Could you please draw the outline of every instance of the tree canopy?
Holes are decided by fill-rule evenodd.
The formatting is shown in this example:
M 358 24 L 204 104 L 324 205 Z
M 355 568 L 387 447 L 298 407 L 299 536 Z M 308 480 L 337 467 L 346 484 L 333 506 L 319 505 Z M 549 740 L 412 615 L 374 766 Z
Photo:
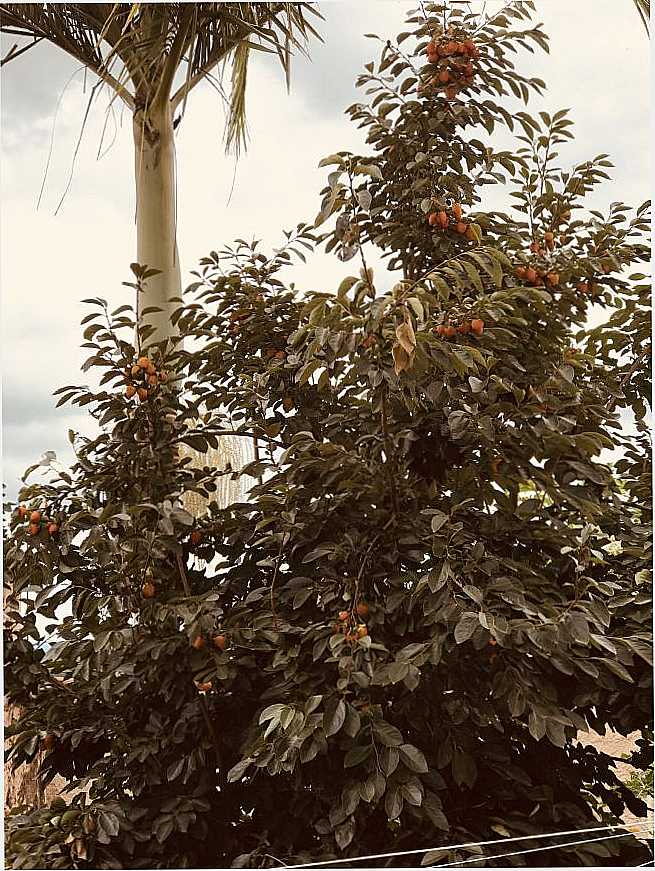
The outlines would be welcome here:
M 64 776 L 74 794 L 38 811 L 19 809 L 7 819 L 10 867 L 263 867 L 398 852 L 394 866 L 416 865 L 414 850 L 425 848 L 424 864 L 478 859 L 481 849 L 451 851 L 448 845 L 500 839 L 485 861 L 503 866 L 503 838 L 592 827 L 647 807 L 616 775 L 614 761 L 580 737 L 587 728 L 643 732 L 636 769 L 652 763 L 650 438 L 645 424 L 651 387 L 647 232 L 650 210 L 613 203 L 606 213 L 587 210 L 584 198 L 609 175 L 607 154 L 563 170 L 557 157 L 572 135 L 569 115 L 509 111 L 508 93 L 526 100 L 545 83 L 521 76 L 511 59 L 516 48 L 547 45 L 529 2 L 517 2 L 491 18 L 427 3 L 359 78 L 369 101 L 350 107 L 351 118 L 367 130 L 367 151 L 326 156 L 329 175 L 315 224 L 300 224 L 271 255 L 242 240 L 206 256 L 174 317 L 180 332 L 193 340 L 187 350 L 135 349 L 133 310 L 90 299 L 84 334 L 90 367 L 102 369 L 101 387 L 64 386 L 59 400 L 87 407 L 103 428 L 96 439 L 71 435 L 79 460 L 70 472 L 52 471 L 50 483 L 26 485 L 11 519 L 4 564 L 16 599 L 6 634 L 7 692 L 24 712 L 12 733 L 11 760 L 20 765 L 44 746 L 43 779 Z M 193 467 L 178 454 L 181 443 L 202 452 L 227 432 L 257 438 L 267 449 L 241 472 L 254 482 L 247 499 L 194 520 L 180 505 L 188 491 L 212 498 L 222 471 Z M 534 865 L 634 864 L 647 858 L 645 847 L 626 831 L 607 839 L 564 846 L 550 840 L 524 859 Z M 336 290 L 302 291 L 293 285 L 293 263 L 320 244 L 355 267 Z M 516 131 L 517 149 L 500 153 L 480 138 L 502 124 Z M 493 183 L 508 190 L 507 212 L 484 211 L 484 187 Z M 374 245 L 389 259 L 390 276 L 374 276 L 366 257 Z M 58 641 L 44 655 L 36 618 L 50 620 Z M 585 327 L 592 304 L 606 311 L 605 324 Z M 622 425 L 628 408 L 637 420 L 636 435 Z M 174 389 L 168 371 L 181 373 L 183 389 Z M 148 279 L 134 264 L 135 285 Z

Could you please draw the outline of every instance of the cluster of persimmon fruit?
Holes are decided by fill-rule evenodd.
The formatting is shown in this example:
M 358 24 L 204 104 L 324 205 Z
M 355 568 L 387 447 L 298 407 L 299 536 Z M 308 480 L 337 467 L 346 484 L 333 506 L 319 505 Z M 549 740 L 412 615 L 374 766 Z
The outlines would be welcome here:
M 559 284 L 560 277 L 558 272 L 554 270 L 544 270 L 529 264 L 527 265 L 518 265 L 515 269 L 515 273 L 516 277 L 532 286 L 543 286 L 548 285 L 553 287 Z
M 481 336 L 484 331 L 484 321 L 479 318 L 475 318 L 469 321 L 463 319 L 457 326 L 449 321 L 447 323 L 438 325 L 433 328 L 432 332 L 437 335 L 444 338 L 452 338 L 457 334 L 465 334 L 472 333 L 477 336 Z
M 449 207 L 442 204 L 437 200 L 433 200 L 434 209 L 427 215 L 427 221 L 430 226 L 438 230 L 444 231 L 449 230 L 465 236 L 469 241 L 477 241 L 470 224 L 463 219 L 463 212 L 461 204 L 456 202 Z
M 28 531 L 30 535 L 38 535 L 42 528 L 45 528 L 47 532 L 51 537 L 55 535 L 59 532 L 59 524 L 54 520 L 46 516 L 46 512 L 37 509 L 30 511 L 25 505 L 20 505 L 17 509 L 18 518 L 22 521 L 29 520 Z
M 211 636 L 211 642 L 214 648 L 220 651 L 224 651 L 227 640 L 224 634 L 219 633 Z M 207 641 L 205 635 L 198 633 L 191 639 L 190 644 L 195 650 L 201 650 L 205 648 Z
M 148 356 L 139 356 L 135 364 L 125 370 L 125 375 L 127 383 L 125 394 L 126 398 L 130 399 L 136 395 L 141 402 L 146 401 L 159 385 L 168 382 L 168 373 L 158 370 Z
M 514 274 L 520 280 L 532 286 L 549 286 L 554 287 L 558 285 L 560 280 L 560 275 L 555 269 L 543 268 L 540 262 L 530 261 L 526 263 L 520 263 L 515 267 Z M 549 231 L 544 233 L 543 239 L 534 238 L 530 245 L 530 253 L 542 259 L 548 251 L 552 252 L 555 247 L 555 237 L 553 232 Z
M 369 613 L 369 607 L 366 602 L 362 601 L 357 603 L 354 613 L 351 611 L 343 610 L 338 613 L 338 619 L 333 626 L 333 630 L 335 634 L 344 634 L 346 642 L 352 645 L 356 644 L 358 640 L 368 635 L 368 628 L 364 622 L 358 623 L 355 615 L 363 619 L 367 617 Z
M 430 85 L 443 91 L 447 100 L 455 99 L 461 89 L 471 83 L 476 73 L 472 60 L 478 57 L 478 50 L 473 40 L 466 38 L 461 41 L 446 35 L 438 39 L 434 37 L 426 46 L 426 54 L 429 63 L 438 67 L 438 71 L 430 81 Z

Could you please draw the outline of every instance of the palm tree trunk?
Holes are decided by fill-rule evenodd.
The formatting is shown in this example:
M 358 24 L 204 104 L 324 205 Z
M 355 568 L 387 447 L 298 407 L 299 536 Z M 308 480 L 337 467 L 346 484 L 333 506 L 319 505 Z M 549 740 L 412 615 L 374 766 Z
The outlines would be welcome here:
M 172 112 L 167 100 L 162 109 L 145 111 L 137 109 L 133 118 L 135 157 L 137 246 L 137 260 L 140 265 L 160 270 L 160 274 L 148 278 L 137 300 L 137 320 L 140 325 L 146 323 L 155 327 L 156 332 L 147 341 L 162 341 L 172 335 L 171 314 L 180 303 L 171 303 L 170 298 L 181 296 L 181 273 L 176 238 L 176 202 L 175 147 Z M 157 306 L 162 311 L 142 315 L 143 310 L 151 306 Z

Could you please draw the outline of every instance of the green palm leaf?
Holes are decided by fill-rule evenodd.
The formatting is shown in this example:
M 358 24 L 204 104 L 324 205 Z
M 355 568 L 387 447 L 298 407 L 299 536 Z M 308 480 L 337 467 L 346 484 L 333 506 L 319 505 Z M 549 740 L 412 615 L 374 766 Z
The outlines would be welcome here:
M 633 0 L 635 6 L 646 29 L 647 33 L 649 32 L 650 12 L 650 0 Z
M 0 29 L 6 33 L 33 39 L 27 46 L 15 46 L 4 59 L 3 63 L 16 57 L 41 40 L 48 39 L 94 72 L 132 108 L 147 107 L 169 99 L 174 110 L 195 85 L 217 68 L 221 78 L 231 66 L 231 84 L 225 147 L 238 149 L 245 144 L 246 132 L 245 100 L 248 59 L 253 48 L 277 55 L 288 79 L 292 52 L 304 50 L 309 37 L 319 35 L 309 20 L 311 15 L 320 17 L 311 3 L 235 3 L 0 4 Z M 176 74 L 181 67 L 185 73 L 184 82 L 173 92 Z

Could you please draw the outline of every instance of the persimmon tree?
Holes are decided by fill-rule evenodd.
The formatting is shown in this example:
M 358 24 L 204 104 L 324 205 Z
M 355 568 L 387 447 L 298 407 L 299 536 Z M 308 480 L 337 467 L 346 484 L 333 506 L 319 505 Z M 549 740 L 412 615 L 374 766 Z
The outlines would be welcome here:
M 566 112 L 533 116 L 507 108 L 509 91 L 524 99 L 544 84 L 519 75 L 509 52 L 547 38 L 530 20 L 531 2 L 518 2 L 492 18 L 427 4 L 360 78 L 371 99 L 349 112 L 367 131 L 367 154 L 334 153 L 318 219 L 298 226 L 272 256 L 242 241 L 206 256 L 172 321 L 191 345 L 140 352 L 133 346 L 134 312 L 94 300 L 84 331 L 91 364 L 104 368 L 103 388 L 63 387 L 60 400 L 88 407 L 104 428 L 95 440 L 72 436 L 79 460 L 70 473 L 53 470 L 48 483 L 25 486 L 10 522 L 4 565 L 17 601 L 6 634 L 7 691 L 24 712 L 12 731 L 11 760 L 21 766 L 43 746 L 42 778 L 64 777 L 72 794 L 41 810 L 20 809 L 8 818 L 8 860 L 12 867 L 265 867 L 397 851 L 394 866 L 416 865 L 414 850 L 425 848 L 424 864 L 480 859 L 480 849 L 452 851 L 448 845 L 499 838 L 486 863 L 504 865 L 502 838 L 585 828 L 647 807 L 615 774 L 615 760 L 585 743 L 586 728 L 642 732 L 635 771 L 652 762 L 649 535 L 650 453 L 643 424 L 632 437 L 620 424 L 625 408 L 645 419 L 650 384 L 646 280 L 648 209 L 613 204 L 607 214 L 587 210 L 584 199 L 608 174 L 605 154 L 565 171 L 554 158 L 572 135 Z M 194 467 L 179 455 L 181 444 L 203 452 L 227 432 L 256 437 L 267 449 L 240 473 L 252 479 L 248 500 L 192 517 L 180 504 L 187 491 L 212 499 L 223 471 Z M 536 865 L 635 864 L 648 854 L 629 832 L 618 831 L 609 839 L 565 845 L 544 837 L 523 861 Z M 356 267 L 334 290 L 302 292 L 293 285 L 293 262 L 319 243 Z M 502 124 L 517 130 L 517 149 L 499 153 L 478 137 Z M 512 195 L 505 212 L 484 211 L 487 184 L 504 184 Z M 60 636 L 45 654 L 35 644 L 43 617 Z M 375 248 L 387 258 L 392 274 L 376 277 L 368 263 Z M 607 311 L 606 323 L 589 332 L 585 326 L 592 304 Z M 173 390 L 165 372 L 182 372 L 184 390 Z

